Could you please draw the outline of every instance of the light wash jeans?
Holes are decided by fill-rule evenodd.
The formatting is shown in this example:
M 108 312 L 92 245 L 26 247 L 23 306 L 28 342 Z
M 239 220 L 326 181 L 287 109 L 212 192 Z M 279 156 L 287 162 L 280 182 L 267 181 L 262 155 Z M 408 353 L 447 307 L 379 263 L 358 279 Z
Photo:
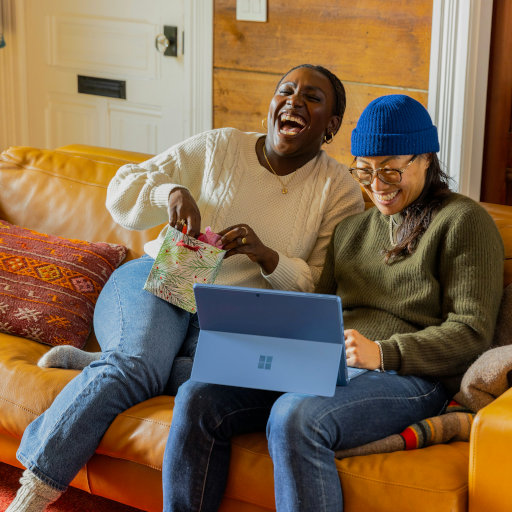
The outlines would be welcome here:
M 395 373 L 368 372 L 357 377 L 347 387 L 337 387 L 335 397 L 322 397 L 290 393 L 284 394 L 273 392 L 200 383 L 189 380 L 180 387 L 176 398 L 171 429 L 164 457 L 163 472 L 164 512 L 213 512 L 218 510 L 226 484 L 230 457 L 231 439 L 234 435 L 266 429 L 270 454 L 273 461 L 277 512 L 339 512 L 343 510 L 342 490 L 335 464 L 334 451 L 367 443 L 401 431 L 409 425 L 427 417 L 439 414 L 445 406 L 448 396 L 441 384 L 411 376 L 400 376 Z
M 93 454 L 106 430 L 118 414 L 140 402 L 163 393 L 169 378 L 173 361 L 180 348 L 183 355 L 193 355 L 198 334 L 197 317 L 164 301 L 142 289 L 154 260 L 146 256 L 124 264 L 113 273 L 100 294 L 95 310 L 94 323 L 95 332 L 102 350 L 101 359 L 92 363 L 67 384 L 48 409 L 28 426 L 24 433 L 17 455 L 19 461 L 49 485 L 60 490 L 65 490 L 72 479 Z

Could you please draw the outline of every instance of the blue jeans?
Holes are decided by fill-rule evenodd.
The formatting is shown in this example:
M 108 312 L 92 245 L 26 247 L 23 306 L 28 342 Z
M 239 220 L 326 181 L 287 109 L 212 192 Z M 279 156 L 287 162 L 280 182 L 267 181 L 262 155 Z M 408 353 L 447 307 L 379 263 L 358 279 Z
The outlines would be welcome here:
M 45 482 L 57 489 L 64 490 L 80 469 L 94 453 L 103 435 L 117 415 L 133 405 L 162 393 L 169 379 L 172 363 L 180 348 L 185 352 L 193 353 L 198 335 L 197 317 L 162 300 L 142 289 L 154 260 L 147 256 L 124 264 L 112 274 L 99 296 L 95 310 L 94 323 L 95 332 L 102 350 L 101 358 L 88 366 L 66 385 L 48 409 L 28 426 L 24 433 L 17 455 L 18 460 Z
M 440 414 L 449 397 L 441 384 L 412 376 L 400 376 L 394 373 L 367 372 L 356 378 L 347 387 L 337 387 L 335 397 L 322 397 L 291 393 L 284 394 L 273 392 L 200 383 L 190 380 L 181 386 L 176 398 L 171 429 L 164 457 L 163 472 L 164 512 L 213 512 L 218 510 L 227 480 L 232 436 L 239 434 L 266 430 L 270 454 L 273 461 L 277 512 L 340 512 L 343 508 L 342 492 L 335 464 L 334 451 L 367 443 L 401 431 L 409 425 L 427 417 Z

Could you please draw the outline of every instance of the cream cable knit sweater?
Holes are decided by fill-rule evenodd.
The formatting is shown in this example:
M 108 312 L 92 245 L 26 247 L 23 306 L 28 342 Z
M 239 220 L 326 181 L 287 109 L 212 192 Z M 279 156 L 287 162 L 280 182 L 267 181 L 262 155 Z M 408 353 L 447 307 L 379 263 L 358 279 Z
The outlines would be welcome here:
M 106 205 L 115 221 L 129 229 L 145 229 L 168 222 L 167 204 L 170 191 L 178 185 L 186 187 L 196 200 L 202 216 L 202 229 L 209 225 L 216 232 L 235 224 L 245 223 L 252 227 L 263 243 L 279 253 L 279 264 L 270 275 L 263 274 L 259 266 L 243 255 L 237 255 L 225 260 L 216 280 L 217 284 L 304 291 L 312 291 L 321 271 L 329 241 L 334 228 L 343 217 L 363 211 L 364 205 L 359 187 L 343 166 L 322 151 L 318 156 L 290 175 L 283 178 L 289 194 L 281 194 L 281 185 L 276 177 L 259 164 L 255 149 L 256 142 L 263 134 L 247 133 L 231 128 L 223 128 L 199 134 L 138 165 L 129 164 L 120 168 L 108 187 Z M 144 250 L 151 256 L 156 257 L 167 228 L 165 226 L 157 239 L 147 243 Z

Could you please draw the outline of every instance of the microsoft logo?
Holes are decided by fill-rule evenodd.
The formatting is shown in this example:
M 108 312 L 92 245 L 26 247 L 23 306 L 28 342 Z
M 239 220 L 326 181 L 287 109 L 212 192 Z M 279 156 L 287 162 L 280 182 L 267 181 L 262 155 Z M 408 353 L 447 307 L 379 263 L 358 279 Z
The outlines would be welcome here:
M 260 355 L 258 364 L 258 368 L 261 369 L 270 370 L 272 364 L 273 356 L 270 356 Z

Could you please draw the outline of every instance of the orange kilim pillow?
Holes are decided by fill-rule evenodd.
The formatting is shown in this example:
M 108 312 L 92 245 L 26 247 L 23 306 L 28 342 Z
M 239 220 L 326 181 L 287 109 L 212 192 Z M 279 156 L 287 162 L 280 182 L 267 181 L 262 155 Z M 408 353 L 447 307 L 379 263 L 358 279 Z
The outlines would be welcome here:
M 64 238 L 40 233 L 0 220 L 0 331 L 6 333 L 31 339 L 49 345 L 71 345 L 79 348 L 83 347 L 91 331 L 94 308 L 100 291 L 113 271 L 125 258 L 127 250 L 124 246 L 100 242 L 89 242 Z

